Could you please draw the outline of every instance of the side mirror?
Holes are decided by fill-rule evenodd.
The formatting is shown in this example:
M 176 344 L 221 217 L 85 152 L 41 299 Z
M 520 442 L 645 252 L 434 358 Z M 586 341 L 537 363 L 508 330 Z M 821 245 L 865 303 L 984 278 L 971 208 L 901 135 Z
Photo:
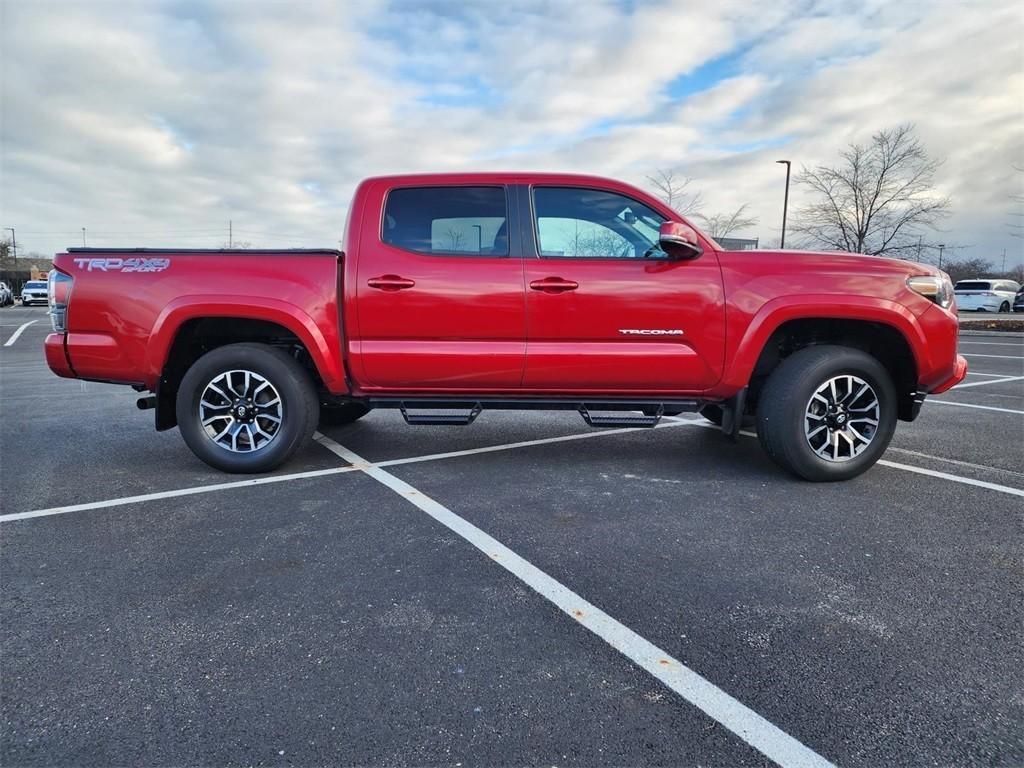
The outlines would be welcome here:
M 680 222 L 672 221 L 666 221 L 660 225 L 659 240 L 659 247 L 672 259 L 695 259 L 703 253 L 696 232 L 690 227 Z

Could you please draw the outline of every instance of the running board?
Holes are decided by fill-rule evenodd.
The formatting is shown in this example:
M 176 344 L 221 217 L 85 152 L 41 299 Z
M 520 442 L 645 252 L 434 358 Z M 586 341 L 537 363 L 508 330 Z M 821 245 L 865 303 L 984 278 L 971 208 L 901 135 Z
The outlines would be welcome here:
M 536 398 L 481 397 L 477 398 L 454 397 L 370 397 L 364 402 L 372 408 L 398 408 L 409 425 L 437 425 L 460 426 L 471 424 L 483 410 L 576 410 L 589 426 L 603 428 L 616 427 L 637 428 L 654 427 L 659 423 L 663 415 L 698 411 L 704 402 L 693 399 L 652 400 L 630 398 L 626 399 Z M 437 411 L 456 411 L 447 413 L 437 413 Z
M 404 402 L 399 405 L 402 416 L 408 425 L 434 425 L 463 426 L 471 424 L 477 417 L 482 410 L 480 403 L 475 403 L 466 413 L 410 413 L 410 407 L 423 409 L 424 406 L 417 404 L 410 406 Z M 448 406 L 453 410 L 459 410 L 457 405 Z
M 596 415 L 591 412 L 587 404 L 580 404 L 579 413 L 589 426 L 601 428 L 620 427 L 653 428 L 659 423 L 664 413 L 664 407 L 660 404 L 654 408 L 647 408 L 643 410 L 654 412 L 629 415 Z

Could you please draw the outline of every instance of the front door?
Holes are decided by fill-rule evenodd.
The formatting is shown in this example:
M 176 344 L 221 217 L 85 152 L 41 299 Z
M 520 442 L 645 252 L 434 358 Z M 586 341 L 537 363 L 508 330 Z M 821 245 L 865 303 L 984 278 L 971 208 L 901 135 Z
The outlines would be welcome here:
M 715 251 L 710 248 L 693 261 L 669 260 L 657 246 L 659 226 L 667 217 L 633 198 L 612 191 L 588 188 L 535 186 L 532 190 L 532 221 L 538 253 L 524 259 L 527 302 L 527 361 L 523 387 L 533 390 L 567 390 L 611 393 L 696 392 L 716 384 L 723 371 L 725 322 L 722 279 Z
M 387 189 L 385 198 L 367 206 L 358 257 L 357 282 L 358 341 L 353 345 L 353 360 L 368 388 L 446 391 L 520 388 L 525 360 L 525 306 L 521 242 L 518 231 L 509 231 L 510 212 L 506 186 L 437 186 Z

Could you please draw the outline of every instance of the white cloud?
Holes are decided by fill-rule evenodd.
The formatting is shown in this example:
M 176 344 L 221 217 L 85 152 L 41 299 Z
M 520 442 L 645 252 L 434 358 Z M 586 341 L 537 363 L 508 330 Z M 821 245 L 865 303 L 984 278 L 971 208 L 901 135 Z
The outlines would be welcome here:
M 738 0 L 637 4 L 619 2 L 468 4 L 376 0 L 362 3 L 5 3 L 0 6 L 0 137 L 0 226 L 15 226 L 22 249 L 51 253 L 73 243 L 82 225 L 92 232 L 91 245 L 220 245 L 230 217 L 245 240 L 267 245 L 334 245 L 339 238 L 349 194 L 362 176 L 380 173 L 501 167 L 580 170 L 642 181 L 655 167 L 674 167 L 695 178 L 714 210 L 750 203 L 763 238 L 777 237 L 782 179 L 779 156 L 810 165 L 831 162 L 845 142 L 866 139 L 877 129 L 912 120 L 932 154 L 948 158 L 938 180 L 956 206 L 946 240 L 976 245 L 970 254 L 988 256 L 1021 243 L 1008 237 L 1009 196 L 1021 186 L 1010 164 L 1024 165 L 1024 98 L 1021 13 L 1016 3 L 805 3 L 792 0 L 763 8 Z

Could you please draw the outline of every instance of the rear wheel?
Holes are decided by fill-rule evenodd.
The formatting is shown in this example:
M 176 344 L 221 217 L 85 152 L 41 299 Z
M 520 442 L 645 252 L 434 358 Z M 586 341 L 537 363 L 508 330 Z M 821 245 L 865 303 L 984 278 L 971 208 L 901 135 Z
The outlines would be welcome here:
M 1010 306 L 1009 302 L 1004 302 L 1000 305 L 999 312 L 1002 313 L 1006 313 L 1010 312 Z
M 184 440 L 197 457 L 215 468 L 232 473 L 253 473 L 270 471 L 283 463 L 311 437 L 317 423 L 318 401 L 310 376 L 294 359 L 281 350 L 263 344 L 239 343 L 214 349 L 195 362 L 182 379 L 176 399 L 177 420 Z
M 894 433 L 897 414 L 896 392 L 890 376 L 878 360 L 860 350 L 834 345 L 820 345 L 803 349 L 786 358 L 771 374 L 760 396 L 757 418 L 757 432 L 763 448 L 777 464 L 809 481 L 836 481 L 855 477 L 870 468 L 884 452 Z

